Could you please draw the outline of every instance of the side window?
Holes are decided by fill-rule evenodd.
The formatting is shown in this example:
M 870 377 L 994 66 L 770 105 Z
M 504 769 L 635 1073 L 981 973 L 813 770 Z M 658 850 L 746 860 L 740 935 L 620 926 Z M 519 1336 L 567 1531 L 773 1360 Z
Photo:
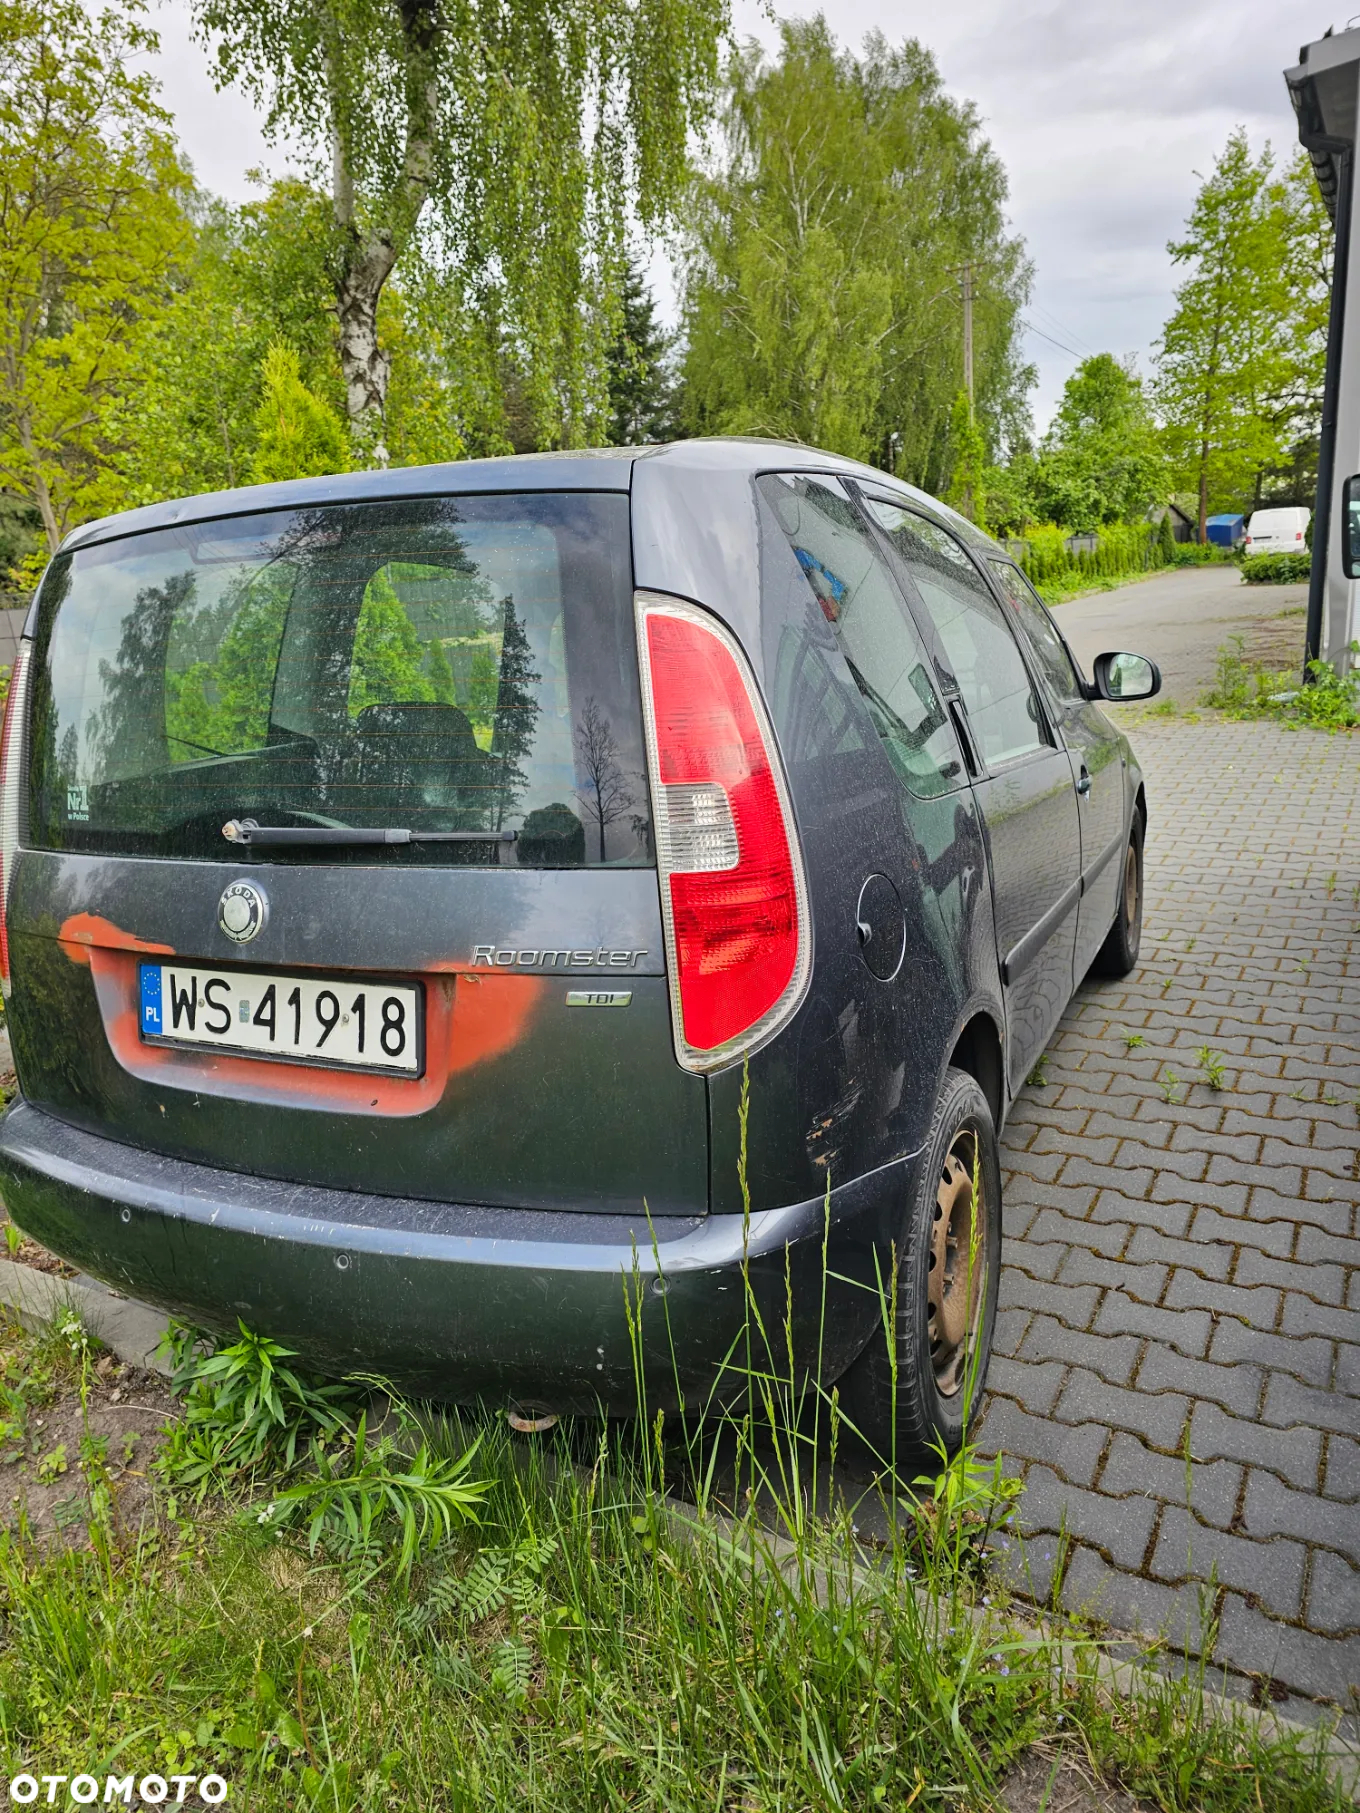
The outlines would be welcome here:
M 867 506 L 891 539 L 905 565 L 938 632 L 968 710 L 970 722 L 989 766 L 996 766 L 1037 751 L 1049 744 L 1043 717 L 1012 631 L 982 578 L 959 542 L 945 530 L 899 505 L 870 497 Z
M 845 493 L 834 479 L 810 475 L 771 475 L 758 481 L 839 644 L 892 764 L 905 785 L 918 796 L 931 797 L 949 791 L 963 776 L 954 734 L 930 676 L 927 652 L 887 567 Z
M 1009 562 L 995 560 L 990 563 L 1001 588 L 1010 602 L 1046 677 L 1060 700 L 1081 701 L 1085 696 L 1070 653 L 1042 602 L 1025 577 Z

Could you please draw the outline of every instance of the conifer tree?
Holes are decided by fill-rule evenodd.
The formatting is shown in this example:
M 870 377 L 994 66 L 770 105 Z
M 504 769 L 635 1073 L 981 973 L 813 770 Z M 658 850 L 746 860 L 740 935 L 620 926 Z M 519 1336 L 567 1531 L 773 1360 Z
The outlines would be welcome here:
M 1280 460 L 1284 427 L 1279 400 L 1288 388 L 1291 366 L 1290 225 L 1285 186 L 1277 176 L 1269 145 L 1254 157 L 1244 129 L 1235 130 L 1196 198 L 1183 239 L 1169 245 L 1170 256 L 1189 273 L 1175 293 L 1176 307 L 1159 341 L 1155 395 L 1166 425 L 1166 443 L 1178 479 L 1197 494 L 1199 540 L 1207 540 L 1207 517 L 1215 503 L 1250 500 L 1258 474 Z
M 270 347 L 263 365 L 263 391 L 257 413 L 258 441 L 251 474 L 253 482 L 262 483 L 350 470 L 350 448 L 345 428 L 334 412 L 301 381 L 298 353 L 290 346 L 278 342 Z

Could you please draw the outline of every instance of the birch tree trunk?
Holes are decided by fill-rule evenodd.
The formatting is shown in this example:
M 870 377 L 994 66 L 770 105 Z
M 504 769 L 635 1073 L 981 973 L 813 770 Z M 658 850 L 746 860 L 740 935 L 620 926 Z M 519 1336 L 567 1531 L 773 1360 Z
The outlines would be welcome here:
M 403 161 L 399 176 L 377 211 L 386 217 L 372 224 L 360 221 L 348 148 L 337 122 L 345 116 L 342 107 L 332 103 L 332 194 L 335 219 L 341 235 L 340 261 L 335 280 L 340 359 L 350 431 L 357 445 L 376 466 L 389 463 L 383 428 L 392 359 L 378 341 L 378 310 L 382 291 L 400 255 L 409 244 L 430 191 L 438 123 L 438 86 L 435 70 L 436 34 L 432 14 L 416 0 L 399 0 L 409 102 Z

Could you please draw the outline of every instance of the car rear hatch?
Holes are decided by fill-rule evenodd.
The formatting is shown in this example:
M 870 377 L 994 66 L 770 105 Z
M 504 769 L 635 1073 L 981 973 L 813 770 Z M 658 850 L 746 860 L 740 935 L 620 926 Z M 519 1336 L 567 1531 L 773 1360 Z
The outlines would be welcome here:
M 531 492 L 330 504 L 165 527 L 83 545 L 55 560 L 42 588 L 28 676 L 28 780 L 8 901 L 14 1051 L 24 1096 L 69 1122 L 142 1147 L 264 1177 L 415 1198 L 537 1208 L 704 1213 L 708 1188 L 705 1085 L 674 1060 L 639 694 L 627 496 L 619 492 Z

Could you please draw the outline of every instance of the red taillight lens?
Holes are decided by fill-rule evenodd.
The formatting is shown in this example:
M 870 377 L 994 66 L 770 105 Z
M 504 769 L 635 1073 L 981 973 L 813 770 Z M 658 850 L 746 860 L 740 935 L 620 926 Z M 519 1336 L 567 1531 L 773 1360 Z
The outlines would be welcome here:
M 0 738 L 0 981 L 8 995 L 10 970 L 7 925 L 9 888 L 19 841 L 22 803 L 21 788 L 23 725 L 25 721 L 31 645 L 22 642 L 11 673 Z
M 706 613 L 675 600 L 639 593 L 638 612 L 654 816 L 677 1052 L 686 1067 L 705 1071 L 739 1058 L 773 1034 L 797 1007 L 808 983 L 811 944 L 805 880 L 788 795 L 769 722 L 743 654 L 728 633 Z

